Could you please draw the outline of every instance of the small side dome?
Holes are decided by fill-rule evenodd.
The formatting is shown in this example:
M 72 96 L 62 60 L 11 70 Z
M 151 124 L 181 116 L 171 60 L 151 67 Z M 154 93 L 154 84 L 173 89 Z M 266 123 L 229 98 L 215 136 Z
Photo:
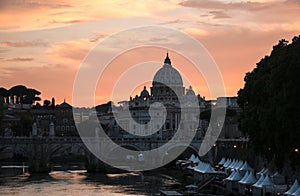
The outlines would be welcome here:
M 150 96 L 148 91 L 146 90 L 146 86 L 144 86 L 144 88 L 141 92 L 140 97 L 144 98 L 147 97 L 148 98 Z
M 72 109 L 72 106 L 66 102 L 65 98 L 64 100 L 65 101 L 58 106 L 58 107 L 62 109 Z
M 193 90 L 191 86 L 190 86 L 186 93 L 187 96 L 195 96 L 195 92 Z

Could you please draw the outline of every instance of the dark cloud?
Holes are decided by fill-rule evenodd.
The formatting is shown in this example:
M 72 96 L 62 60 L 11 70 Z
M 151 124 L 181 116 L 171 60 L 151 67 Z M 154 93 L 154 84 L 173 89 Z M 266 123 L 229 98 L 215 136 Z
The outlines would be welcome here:
M 36 40 L 32 41 L 14 41 L 16 42 L 12 41 L 2 41 L 0 42 L 0 46 L 7 47 L 45 47 L 49 46 L 49 43 L 39 40 Z
M 18 57 L 16 58 L 4 59 L 1 61 L 10 62 L 23 62 L 32 61 L 35 59 L 33 58 L 24 58 Z
M 183 21 L 179 19 L 174 19 L 176 20 L 165 21 L 167 22 L 157 23 L 160 25 L 165 25 L 174 24 L 183 23 Z
M 68 4 L 54 3 L 49 3 L 50 2 L 49 0 L 47 4 L 46 1 L 41 1 L 23 0 L 1 0 L 0 3 L 0 10 L 6 9 L 19 8 L 30 9 L 47 8 L 63 8 L 72 7 L 72 6 Z
M 41 68 L 42 69 L 63 69 L 67 68 L 67 66 L 62 64 L 58 64 L 46 63 L 48 64 L 44 64 Z
M 298 0 L 286 0 L 285 3 L 288 4 L 295 4 L 293 5 L 297 4 L 295 5 L 300 5 L 300 1 Z
M 185 7 L 189 7 L 203 9 L 212 9 L 231 10 L 241 10 L 256 11 L 266 9 L 273 5 L 270 3 L 250 2 L 252 1 L 242 2 L 233 2 L 227 3 L 219 1 L 213 0 L 186 0 L 181 2 L 178 4 Z
M 158 38 L 149 38 L 151 39 L 147 41 L 151 42 L 167 42 L 170 40 L 166 37 L 160 37 L 162 38 L 156 37 Z
M 69 13 L 71 12 L 63 11 L 64 12 L 59 12 L 47 14 L 50 16 L 64 15 L 65 14 Z
M 75 24 L 80 23 L 94 21 L 92 20 L 75 20 L 61 21 L 60 21 L 55 20 L 51 21 L 51 23 L 56 24 Z
M 210 11 L 209 13 L 213 15 L 214 17 L 214 19 L 225 18 L 231 18 L 228 14 L 222 11 Z
M 8 51 L 9 50 L 4 49 L 0 49 L 0 53 L 4 53 Z
M 98 42 L 101 37 L 95 36 L 97 37 L 90 38 L 89 41 L 92 42 Z
M 98 42 L 100 38 L 101 39 L 102 39 L 108 36 L 110 34 L 105 34 L 100 32 L 96 32 L 96 34 L 95 32 L 93 37 L 88 40 L 91 42 Z

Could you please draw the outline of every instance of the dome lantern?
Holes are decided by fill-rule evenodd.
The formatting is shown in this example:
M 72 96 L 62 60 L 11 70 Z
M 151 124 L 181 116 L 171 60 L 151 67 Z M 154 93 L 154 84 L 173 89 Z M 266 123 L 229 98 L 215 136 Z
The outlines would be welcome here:
M 167 64 L 171 65 L 171 61 L 168 55 L 168 51 L 166 54 L 166 57 L 164 61 L 164 64 Z

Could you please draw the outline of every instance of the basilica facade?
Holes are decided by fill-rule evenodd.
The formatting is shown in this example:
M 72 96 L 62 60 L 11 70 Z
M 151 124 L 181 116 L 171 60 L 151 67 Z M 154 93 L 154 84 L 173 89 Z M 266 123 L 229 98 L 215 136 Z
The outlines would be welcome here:
M 199 122 L 199 111 L 205 109 L 206 105 L 205 99 L 199 95 L 196 95 L 191 86 L 187 89 L 184 87 L 182 77 L 172 64 L 168 54 L 168 52 L 162 66 L 154 76 L 150 91 L 148 91 L 146 85 L 140 93 L 133 98 L 131 96 L 129 101 L 123 101 L 121 105 L 113 109 L 115 117 L 117 118 L 116 123 L 119 126 L 116 126 L 112 136 L 132 137 L 136 137 L 136 135 L 142 135 L 146 137 L 165 138 L 171 138 L 179 127 L 185 131 L 185 134 L 196 134 L 192 131 L 197 131 L 200 125 Z M 197 104 L 195 108 L 195 103 Z

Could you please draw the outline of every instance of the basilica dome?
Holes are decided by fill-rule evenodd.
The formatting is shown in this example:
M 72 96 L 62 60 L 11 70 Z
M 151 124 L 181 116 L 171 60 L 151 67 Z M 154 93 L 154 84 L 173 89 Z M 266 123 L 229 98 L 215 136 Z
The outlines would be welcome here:
M 153 86 L 154 86 L 158 83 L 164 84 L 168 86 L 183 86 L 183 83 L 182 78 L 180 74 L 171 64 L 170 57 L 169 59 L 168 52 L 165 61 L 163 67 L 157 71 L 153 79 Z

